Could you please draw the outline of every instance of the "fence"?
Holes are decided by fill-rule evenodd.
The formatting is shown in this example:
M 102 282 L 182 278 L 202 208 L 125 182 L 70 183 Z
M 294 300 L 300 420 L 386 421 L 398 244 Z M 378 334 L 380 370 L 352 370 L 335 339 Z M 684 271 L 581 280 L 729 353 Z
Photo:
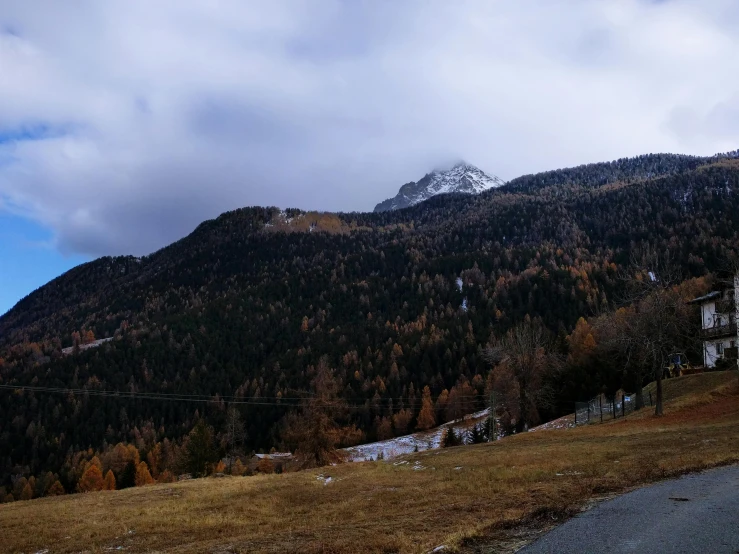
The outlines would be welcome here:
M 581 425 L 589 423 L 599 423 L 611 419 L 617 419 L 635 411 L 636 407 L 636 394 L 621 392 L 609 399 L 602 395 L 597 396 L 586 402 L 575 402 L 575 425 Z M 651 392 L 647 393 L 645 390 L 644 399 L 645 405 L 652 406 L 652 399 Z

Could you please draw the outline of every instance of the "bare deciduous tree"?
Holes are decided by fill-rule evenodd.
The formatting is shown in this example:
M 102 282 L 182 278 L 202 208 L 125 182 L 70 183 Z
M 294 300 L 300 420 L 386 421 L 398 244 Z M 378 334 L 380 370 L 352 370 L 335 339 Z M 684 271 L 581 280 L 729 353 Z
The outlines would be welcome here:
M 546 377 L 560 366 L 559 356 L 554 352 L 548 332 L 538 320 L 532 320 L 527 316 L 524 321 L 511 329 L 485 351 L 485 357 L 494 367 L 494 388 L 499 391 L 510 412 L 516 416 L 516 431 L 523 431 L 527 426 L 537 423 L 539 419 L 539 408 L 551 403 L 551 392 L 546 384 Z
M 228 473 L 231 475 L 234 456 L 238 454 L 238 449 L 244 443 L 246 436 L 244 425 L 239 411 L 235 406 L 231 405 L 227 411 L 224 432 L 222 436 L 222 442 L 228 454 Z
M 647 376 L 652 375 L 656 383 L 655 415 L 663 415 L 663 375 L 670 355 L 695 339 L 695 325 L 690 307 L 680 293 L 679 285 L 682 280 L 682 275 L 677 265 L 672 263 L 668 256 L 649 249 L 640 258 L 632 257 L 631 274 L 624 277 L 627 287 L 626 300 L 629 306 L 618 321 L 619 327 L 614 335 L 625 355 L 626 363 L 637 373 L 637 408 L 643 405 L 643 382 Z

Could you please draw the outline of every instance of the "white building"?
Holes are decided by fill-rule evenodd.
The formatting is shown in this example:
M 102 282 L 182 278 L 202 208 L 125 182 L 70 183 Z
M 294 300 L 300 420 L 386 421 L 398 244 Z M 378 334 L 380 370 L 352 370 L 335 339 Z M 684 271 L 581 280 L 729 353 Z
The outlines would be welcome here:
M 704 296 L 693 299 L 691 303 L 700 305 L 702 327 L 699 335 L 703 342 L 703 359 L 705 368 L 713 368 L 721 359 L 737 360 L 737 345 L 739 345 L 739 337 L 737 333 L 737 321 L 739 317 L 739 305 L 736 301 L 739 296 L 739 274 L 734 280 L 734 287 L 714 291 Z

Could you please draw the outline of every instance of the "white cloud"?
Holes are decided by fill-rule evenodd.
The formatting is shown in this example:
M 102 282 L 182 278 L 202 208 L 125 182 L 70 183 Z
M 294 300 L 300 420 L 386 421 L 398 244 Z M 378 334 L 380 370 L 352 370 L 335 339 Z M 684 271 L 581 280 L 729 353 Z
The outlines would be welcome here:
M 180 237 L 204 219 L 244 205 L 273 205 L 335 210 L 367 210 L 443 160 L 461 157 L 507 179 L 530 172 L 648 152 L 675 151 L 705 154 L 737 148 L 734 122 L 739 112 L 739 15 L 732 0 L 646 2 L 637 0 L 496 2 L 429 0 L 347 2 L 331 0 L 145 2 L 141 0 L 58 2 L 4 5 L 0 27 L 0 209 L 19 211 L 55 229 L 60 249 L 91 254 L 146 253 Z

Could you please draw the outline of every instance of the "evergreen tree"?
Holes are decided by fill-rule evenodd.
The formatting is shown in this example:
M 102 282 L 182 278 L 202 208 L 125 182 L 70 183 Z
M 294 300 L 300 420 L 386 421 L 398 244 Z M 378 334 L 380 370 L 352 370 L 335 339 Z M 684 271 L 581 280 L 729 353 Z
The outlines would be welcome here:
M 478 425 L 474 425 L 470 432 L 470 442 L 473 444 L 477 444 L 481 443 L 486 442 L 486 438 L 483 432 Z
M 186 447 L 187 459 L 186 465 L 189 472 L 195 477 L 205 476 L 211 463 L 217 459 L 217 454 L 214 449 L 213 442 L 213 434 L 211 428 L 207 425 L 203 419 L 200 419 L 190 433 L 188 439 Z
M 135 486 L 136 465 L 134 461 L 131 460 L 127 462 L 117 480 L 117 484 L 119 489 L 123 489 L 133 487 Z
M 28 483 L 28 480 L 22 476 L 14 482 L 13 487 L 12 494 L 16 499 L 20 499 L 21 495 L 22 495 L 23 491 Z
M 493 422 L 493 417 L 487 417 L 483 424 L 482 434 L 485 441 L 494 441 L 495 439 L 494 435 Z
M 453 427 L 448 427 L 445 432 L 442 442 L 442 447 L 451 447 L 458 446 L 463 443 L 461 436 L 456 433 Z

